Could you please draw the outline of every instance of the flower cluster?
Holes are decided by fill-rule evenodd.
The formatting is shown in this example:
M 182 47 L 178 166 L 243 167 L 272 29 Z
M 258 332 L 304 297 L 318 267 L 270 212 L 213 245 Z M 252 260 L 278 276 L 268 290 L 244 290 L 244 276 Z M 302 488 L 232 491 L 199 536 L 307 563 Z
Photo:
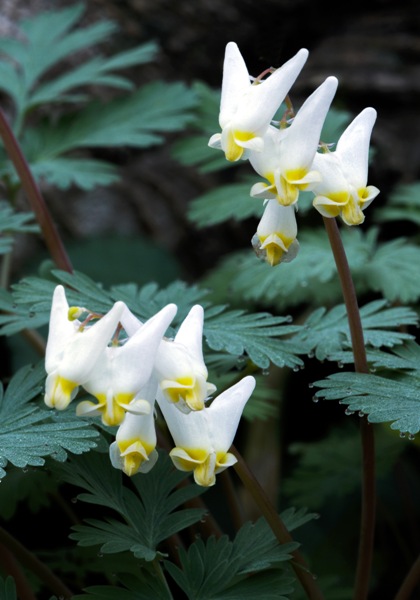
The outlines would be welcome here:
M 322 128 L 339 83 L 335 77 L 329 77 L 308 97 L 294 117 L 288 119 L 288 111 L 276 124 L 273 120 L 308 58 L 308 50 L 302 49 L 279 69 L 267 69 L 271 74 L 267 78 L 250 76 L 236 43 L 228 42 L 225 53 L 219 122 L 222 131 L 209 139 L 209 146 L 223 150 L 228 161 L 247 159 L 255 170 L 265 181 L 254 184 L 250 192 L 252 197 L 264 199 L 265 211 L 252 241 L 256 254 L 272 265 L 292 261 L 298 251 L 296 214 L 299 191 L 311 191 L 315 197 L 312 205 L 325 217 L 341 217 L 347 225 L 358 225 L 364 221 L 363 211 L 380 192 L 376 187 L 367 185 L 369 143 L 377 112 L 372 108 L 364 109 L 345 130 L 333 152 L 320 139 Z
M 66 409 L 81 387 L 97 400 L 84 400 L 77 405 L 76 414 L 82 416 L 100 416 L 105 425 L 118 427 L 115 440 L 110 447 L 110 457 L 112 464 L 130 476 L 136 473 L 149 471 L 157 461 L 155 418 L 155 400 L 158 405 L 176 445 L 169 455 L 178 469 L 194 472 L 195 482 L 206 487 L 215 484 L 215 475 L 237 462 L 229 451 L 243 410 L 255 387 L 255 378 L 247 376 L 209 403 L 210 395 L 216 391 L 215 386 L 207 381 L 208 374 L 203 357 L 202 344 L 204 313 L 200 305 L 194 306 L 182 323 L 174 339 L 168 339 L 164 336 L 177 311 L 176 305 L 170 304 L 144 323 L 138 320 L 123 302 L 116 302 L 108 313 L 101 316 L 79 307 L 69 307 L 63 286 L 58 285 L 54 291 L 51 312 L 45 364 L 47 374 L 45 396 L 47 406 L 61 410 Z

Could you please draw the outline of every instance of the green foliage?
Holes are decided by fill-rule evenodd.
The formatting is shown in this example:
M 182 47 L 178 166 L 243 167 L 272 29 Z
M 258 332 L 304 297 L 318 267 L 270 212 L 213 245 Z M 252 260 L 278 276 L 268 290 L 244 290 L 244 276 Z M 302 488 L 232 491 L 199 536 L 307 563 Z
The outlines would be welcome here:
M 282 567 L 282 563 L 291 558 L 291 552 L 299 546 L 295 543 L 279 544 L 265 521 L 261 519 L 254 524 L 248 523 L 241 528 L 232 542 L 225 536 L 218 539 L 211 537 L 205 542 L 199 539 L 186 550 L 180 549 L 181 569 L 173 564 L 165 561 L 165 566 L 178 585 L 185 593 L 189 600 L 233 599 L 261 597 L 265 600 L 276 599 L 286 600 L 285 594 L 289 594 L 293 591 L 291 575 Z M 264 571 L 264 578 L 260 577 Z
M 0 45 L 0 52 L 3 56 L 0 63 L 1 81 L 1 88 L 13 99 L 18 115 L 22 115 L 35 106 L 51 102 L 80 101 L 86 98 L 85 94 L 69 95 L 70 92 L 82 86 L 94 84 L 129 89 L 133 86 L 126 78 L 114 74 L 115 71 L 152 60 L 156 50 L 155 44 L 150 43 L 130 51 L 126 51 L 109 59 L 95 53 L 95 57 L 84 61 L 82 65 L 70 71 L 45 80 L 44 76 L 57 64 L 77 52 L 106 41 L 116 28 L 111 21 L 103 21 L 87 27 L 72 30 L 78 23 L 84 11 L 82 3 L 64 9 L 46 11 L 20 23 L 21 38 L 2 38 Z
M 121 70 L 148 62 L 154 58 L 158 48 L 153 41 L 108 57 L 102 56 L 96 46 L 108 42 L 116 27 L 111 21 L 104 21 L 82 28 L 79 22 L 84 11 L 83 5 L 79 4 L 68 8 L 44 12 L 20 24 L 21 38 L 3 38 L 0 42 L 0 87 L 13 101 L 15 108 L 13 127 L 34 176 L 64 190 L 74 185 L 88 191 L 99 185 L 106 186 L 118 180 L 119 176 L 116 166 L 102 160 L 83 156 L 91 148 L 131 146 L 141 148 L 163 143 L 166 133 L 180 131 L 192 120 L 191 110 L 196 104 L 196 94 L 182 83 L 151 82 L 136 91 L 132 82 L 120 74 Z M 0 174 L 10 187 L 18 186 L 20 182 L 11 163 L 3 155 L 0 167 Z M 126 92 L 104 103 L 93 99 L 92 86 L 103 86 Z M 80 51 L 87 51 L 89 47 L 95 47 L 94 57 L 86 58 L 76 66 L 67 65 L 65 61 Z M 53 103 L 59 106 L 52 118 L 51 111 L 37 110 Z M 24 127 L 25 119 L 31 112 L 31 123 Z M 77 155 L 62 156 L 76 151 Z
M 34 214 L 27 212 L 16 212 L 7 202 L 0 202 L 0 254 L 6 254 L 11 251 L 14 239 L 14 234 L 19 233 L 39 233 L 39 228 L 38 224 L 33 222 Z
M 234 299 L 242 299 L 264 305 L 274 306 L 281 311 L 300 304 L 333 304 L 341 299 L 341 292 L 336 274 L 336 270 L 328 240 L 323 229 L 301 229 L 299 233 L 300 250 L 297 260 L 273 268 L 264 262 L 258 261 L 250 250 L 232 254 L 204 279 L 203 284 L 217 289 L 219 281 L 229 282 L 229 290 Z M 420 280 L 417 276 L 417 265 L 420 261 L 420 248 L 403 238 L 383 243 L 377 242 L 377 229 L 371 229 L 364 233 L 360 229 L 343 228 L 342 237 L 357 292 L 361 295 L 369 291 L 377 292 L 391 302 L 412 303 L 420 299 Z M 223 290 L 226 284 L 221 286 Z
M 106 519 L 86 519 L 87 525 L 76 525 L 70 537 L 77 540 L 81 546 L 101 545 L 100 553 L 117 553 L 129 550 L 136 557 L 151 562 L 156 556 L 159 544 L 168 537 L 200 520 L 205 513 L 205 509 L 177 509 L 185 502 L 199 495 L 204 490 L 195 485 L 181 486 L 187 474 L 174 470 L 168 455 L 161 453 L 156 466 L 147 474 L 138 474 L 131 479 L 135 492 L 122 486 L 122 473 L 111 466 L 108 455 L 90 453 L 89 455 L 63 465 L 62 473 L 67 481 L 88 491 L 79 495 L 78 499 L 94 504 L 105 506 L 116 512 L 123 521 L 112 518 Z
M 412 438 L 420 429 L 420 379 L 412 376 L 403 376 L 396 380 L 369 374 L 344 372 L 331 375 L 325 380 L 316 381 L 314 385 L 322 389 L 316 392 L 315 397 L 327 400 L 339 400 L 341 404 L 346 404 L 348 408 L 347 412 L 358 412 L 367 416 L 370 423 L 382 423 L 391 422 L 391 429 L 399 430 L 403 436 L 407 434 Z
M 27 469 L 15 468 L 8 466 L 7 471 L 7 476 L 1 482 L 2 493 L 0 496 L 0 513 L 4 519 L 8 520 L 18 513 L 20 507 L 23 503 L 28 511 L 35 514 L 38 513 L 44 508 L 49 505 L 49 495 L 55 492 L 57 487 L 57 483 L 51 476 L 49 471 L 36 468 Z
M 207 192 L 190 203 L 188 213 L 189 220 L 197 226 L 202 228 L 221 223 L 229 219 L 233 219 L 237 221 L 243 220 L 251 216 L 261 217 L 263 210 L 263 204 L 259 201 L 250 198 L 250 192 L 251 184 L 248 182 L 244 183 L 236 183 L 220 186 Z
M 346 348 L 351 348 L 351 340 L 346 309 L 345 305 L 337 305 L 327 313 L 326 308 L 319 308 L 310 315 L 306 321 L 304 327 L 295 337 L 295 341 L 307 345 L 309 353 L 314 353 L 318 360 L 333 360 L 337 357 L 337 353 Z M 360 313 L 364 335 L 365 344 L 377 348 L 382 346 L 389 347 L 401 344 L 406 340 L 414 339 L 414 336 L 402 331 L 392 331 L 392 328 L 398 328 L 404 326 L 417 325 L 418 321 L 417 313 L 407 307 L 387 307 L 387 302 L 383 300 L 371 302 L 360 309 Z
M 284 481 L 283 488 L 285 494 L 289 501 L 299 506 L 310 506 L 314 509 L 320 509 L 329 501 L 338 504 L 343 501 L 360 488 L 360 482 L 361 446 L 358 428 L 354 426 L 336 428 L 322 439 L 311 443 L 295 443 L 289 446 L 289 453 L 298 459 L 298 463 L 289 477 Z M 378 430 L 375 440 L 377 457 L 377 471 L 378 481 L 382 481 L 389 473 L 404 450 L 404 446 L 397 437 L 384 430 Z
M 162 579 L 157 577 L 147 569 L 143 568 L 139 568 L 135 576 L 129 577 L 121 577 L 122 583 L 127 587 L 105 586 L 91 586 L 85 589 L 88 594 L 76 595 L 71 600 L 150 600 L 155 597 L 158 600 L 173 600 L 169 592 Z
M 420 225 L 420 181 L 414 183 L 397 185 L 390 195 L 386 205 L 375 211 L 375 219 L 380 222 L 410 221 L 417 225 Z
M 4 477 L 7 473 L 5 469 L 9 461 L 14 465 L 21 468 L 44 465 L 46 456 L 50 456 L 58 461 L 66 461 L 69 452 L 75 454 L 80 454 L 87 451 L 96 445 L 94 439 L 99 434 L 89 427 L 86 422 L 77 419 L 69 412 L 58 414 L 39 407 L 32 400 L 41 393 L 45 376 L 44 366 L 41 362 L 36 368 L 24 367 L 14 374 L 5 391 L 0 387 L 0 418 L 2 425 L 0 436 L 0 477 Z

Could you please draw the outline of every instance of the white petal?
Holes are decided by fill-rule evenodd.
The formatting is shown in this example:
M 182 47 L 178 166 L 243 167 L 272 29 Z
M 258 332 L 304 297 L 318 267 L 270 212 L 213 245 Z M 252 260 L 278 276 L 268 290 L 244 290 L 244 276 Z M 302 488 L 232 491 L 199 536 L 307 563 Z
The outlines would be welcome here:
M 350 124 L 346 129 L 338 141 L 336 151 L 339 155 L 346 176 L 353 186 L 357 188 L 366 186 L 367 181 L 370 139 L 373 127 L 375 123 L 377 115 L 376 110 L 370 107 L 363 110 Z
M 223 70 L 223 77 L 221 95 L 221 101 L 219 122 L 222 129 L 228 123 L 237 109 L 238 103 L 241 99 L 244 93 L 251 85 L 247 67 L 236 43 L 230 41 L 226 46 Z
M 298 76 L 306 61 L 309 53 L 307 49 L 301 49 L 298 53 L 272 74 L 260 84 L 252 85 L 248 90 L 239 107 L 232 121 L 232 127 L 239 130 L 257 132 L 261 131 L 264 132 Z
M 64 287 L 59 284 L 54 290 L 50 315 L 48 339 L 46 348 L 45 365 L 47 373 L 52 372 L 57 365 L 64 349 L 66 345 L 75 333 L 76 329 L 75 324 L 68 319 L 68 314 L 69 306 L 66 297 Z
M 125 307 L 124 302 L 117 302 L 108 313 L 101 318 L 98 322 L 85 331 L 77 333 L 69 345 L 65 348 L 60 369 L 60 375 L 66 379 L 82 384 L 88 379 L 94 368 L 97 361 L 103 352 L 114 333 Z
M 175 337 L 175 342 L 179 343 L 186 347 L 191 355 L 198 361 L 203 361 L 202 345 L 202 341 L 204 321 L 204 311 L 201 305 L 194 305 L 180 326 Z
M 298 112 L 287 132 L 283 145 L 281 168 L 284 173 L 288 170 L 305 169 L 309 168 L 313 160 L 319 144 L 322 127 L 331 103 L 337 89 L 338 81 L 335 77 L 328 77 L 307 99 Z

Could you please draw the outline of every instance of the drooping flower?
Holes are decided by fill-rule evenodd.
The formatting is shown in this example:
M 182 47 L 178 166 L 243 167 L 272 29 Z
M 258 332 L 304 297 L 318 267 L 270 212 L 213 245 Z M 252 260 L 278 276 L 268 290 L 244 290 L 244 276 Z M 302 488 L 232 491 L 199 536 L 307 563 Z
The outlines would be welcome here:
M 54 291 L 50 316 L 49 331 L 46 350 L 45 367 L 48 375 L 46 381 L 45 402 L 49 407 L 61 410 L 65 409 L 76 395 L 79 387 L 89 379 L 114 332 L 125 307 L 123 302 L 116 302 L 111 310 L 92 326 L 86 326 L 77 319 L 70 320 L 68 315 L 76 313 L 68 305 L 63 285 L 58 285 Z
M 294 206 L 283 206 L 278 203 L 276 199 L 268 200 L 262 217 L 258 226 L 256 234 L 252 237 L 252 245 L 258 257 L 262 258 L 272 266 L 277 265 L 282 262 L 291 262 L 297 255 L 299 248 L 299 244 L 296 238 L 297 234 L 297 226 Z
M 194 305 L 179 328 L 174 340 L 163 340 L 160 345 L 156 356 L 155 371 L 159 382 L 159 386 L 167 400 L 175 405 L 179 410 L 186 412 L 202 410 L 206 401 L 216 388 L 213 384 L 207 382 L 208 372 L 203 357 L 202 344 L 204 313 L 203 308 L 199 305 Z
M 379 193 L 379 189 L 374 186 L 367 186 L 370 138 L 377 114 L 375 109 L 370 107 L 363 110 L 350 124 L 340 138 L 334 152 L 318 153 L 314 160 L 314 167 L 320 172 L 322 177 L 321 181 L 314 186 L 313 191 L 315 195 L 313 206 L 325 217 L 336 217 L 340 215 L 347 225 L 357 225 L 363 223 L 365 217 L 363 212 Z
M 103 423 L 109 425 L 119 425 L 122 421 L 127 410 L 134 412 L 138 409 L 134 399 L 140 389 L 145 386 L 152 374 L 156 354 L 161 341 L 177 310 L 176 304 L 169 304 L 155 315 L 139 327 L 135 333 L 122 345 L 115 345 L 104 348 L 101 357 L 91 374 L 88 380 L 83 383 L 83 388 L 98 399 L 97 403 L 87 400 L 80 403 L 77 407 L 77 414 L 85 416 L 101 415 Z
M 263 138 L 269 124 L 298 76 L 308 57 L 308 51 L 304 49 L 299 50 L 297 54 L 281 67 L 277 69 L 266 79 L 252 83 L 245 63 L 236 43 L 229 42 L 226 47 L 224 63 L 219 122 L 222 132 L 211 137 L 208 144 L 212 147 L 221 148 L 225 153 L 227 160 L 236 161 L 246 157 L 245 150 L 261 151 L 264 145 Z
M 193 471 L 196 484 L 207 487 L 214 485 L 216 475 L 237 462 L 235 456 L 228 452 L 232 444 L 244 407 L 255 387 L 255 379 L 251 376 L 247 376 L 214 399 L 210 406 L 198 411 L 184 414 L 162 396 L 162 392 L 158 391 L 157 401 L 176 446 L 171 450 L 170 455 L 176 468 L 188 472 Z
M 157 442 L 154 418 L 154 404 L 158 385 L 154 378 L 150 378 L 148 382 L 138 393 L 133 401 L 136 405 L 136 412 L 130 412 L 130 405 L 118 429 L 115 440 L 110 446 L 109 452 L 112 465 L 116 468 L 120 469 L 130 477 L 139 472 L 146 473 L 154 466 L 158 458 L 156 447 Z
M 328 77 L 307 99 L 299 110 L 292 123 L 287 129 L 280 129 L 270 126 L 264 139 L 264 149 L 260 152 L 251 152 L 249 156 L 250 163 L 256 171 L 267 180 L 269 184 L 262 182 L 255 184 L 251 190 L 251 196 L 266 199 L 276 198 L 280 204 L 287 206 L 297 202 L 300 190 L 311 189 L 311 185 L 321 180 L 320 174 L 312 165 L 320 140 L 321 131 L 329 108 L 337 89 L 338 81 L 335 77 Z

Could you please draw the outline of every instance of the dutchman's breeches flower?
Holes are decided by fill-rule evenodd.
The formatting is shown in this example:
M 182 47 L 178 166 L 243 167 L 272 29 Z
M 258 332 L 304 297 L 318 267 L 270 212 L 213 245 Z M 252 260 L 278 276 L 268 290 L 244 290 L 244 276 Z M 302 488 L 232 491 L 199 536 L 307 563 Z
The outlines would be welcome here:
M 194 305 L 178 330 L 174 340 L 162 340 L 156 355 L 155 372 L 160 388 L 169 403 L 173 403 L 181 412 L 199 411 L 204 408 L 204 403 L 215 390 L 215 386 L 207 382 L 208 372 L 203 359 L 202 343 L 204 312 L 200 305 Z
M 121 424 L 118 429 L 115 440 L 111 445 L 109 450 L 111 463 L 116 468 L 120 469 L 130 477 L 139 472 L 146 473 L 154 466 L 159 456 L 155 448 L 157 440 L 156 435 L 154 413 L 154 405 L 157 389 L 157 382 L 152 377 L 143 389 L 142 388 L 132 402 L 136 404 L 136 413 L 131 412 L 129 407 Z
M 317 154 L 314 160 L 314 167 L 321 173 L 322 179 L 313 189 L 315 196 L 313 203 L 314 207 L 325 217 L 336 217 L 340 215 L 347 225 L 357 225 L 363 223 L 365 217 L 363 212 L 380 192 L 375 186 L 367 186 L 370 136 L 376 119 L 376 111 L 372 108 L 365 108 L 350 124 L 339 139 L 335 152 L 327 152 L 323 154 Z
M 117 302 L 110 311 L 91 327 L 77 320 L 70 320 L 69 315 L 75 311 L 69 308 L 63 286 L 59 285 L 55 288 L 50 316 L 49 331 L 46 351 L 45 366 L 47 374 L 45 400 L 47 406 L 61 410 L 66 408 L 77 393 L 78 387 L 86 382 L 90 377 L 114 333 L 125 307 L 124 302 Z
M 307 49 L 302 49 L 291 59 L 280 68 L 275 70 L 267 79 L 261 81 L 257 80 L 252 83 L 247 68 L 236 43 L 230 41 L 226 47 L 225 57 L 224 61 L 219 122 L 222 132 L 211 137 L 208 144 L 212 147 L 221 148 L 225 153 L 227 160 L 236 161 L 246 157 L 245 151 L 261 151 L 264 146 L 264 135 L 277 110 L 295 81 L 307 59 L 308 53 Z
M 237 462 L 235 456 L 228 451 L 232 444 L 244 407 L 255 387 L 255 379 L 251 376 L 247 376 L 238 383 L 227 390 L 214 399 L 210 406 L 200 411 L 184 414 L 177 409 L 174 404 L 168 403 L 162 392 L 158 390 L 157 401 L 176 446 L 170 453 L 174 466 L 180 470 L 194 473 L 195 482 L 199 485 L 208 487 L 214 485 L 216 475 Z
M 313 168 L 312 164 L 319 144 L 321 132 L 327 113 L 337 88 L 338 80 L 334 77 L 329 77 L 313 93 L 304 103 L 288 129 L 280 129 L 270 126 L 266 133 L 264 140 L 264 148 L 262 152 L 250 152 L 249 159 L 251 164 L 258 174 L 268 180 L 269 184 L 261 182 L 254 185 L 251 190 L 251 196 L 266 199 L 276 199 L 282 206 L 288 206 L 296 203 L 298 199 L 300 190 L 310 190 L 312 185 L 320 181 L 321 177 L 319 172 Z
M 277 265 L 282 262 L 291 262 L 297 255 L 299 248 L 299 244 L 296 238 L 297 234 L 297 226 L 294 206 L 282 206 L 275 200 L 268 200 L 262 217 L 258 226 L 256 234 L 252 237 L 252 245 L 258 257 L 262 258 L 272 266 Z
M 156 353 L 163 337 L 177 311 L 176 305 L 170 304 L 139 327 L 135 333 L 120 346 L 112 346 L 104 348 L 101 357 L 92 372 L 88 380 L 83 383 L 83 388 L 97 398 L 98 402 L 84 401 L 77 406 L 77 415 L 90 416 L 101 414 L 103 423 L 107 425 L 119 425 L 122 421 L 127 410 L 135 413 L 138 407 L 134 399 L 140 389 L 144 387 L 150 378 L 153 370 Z

